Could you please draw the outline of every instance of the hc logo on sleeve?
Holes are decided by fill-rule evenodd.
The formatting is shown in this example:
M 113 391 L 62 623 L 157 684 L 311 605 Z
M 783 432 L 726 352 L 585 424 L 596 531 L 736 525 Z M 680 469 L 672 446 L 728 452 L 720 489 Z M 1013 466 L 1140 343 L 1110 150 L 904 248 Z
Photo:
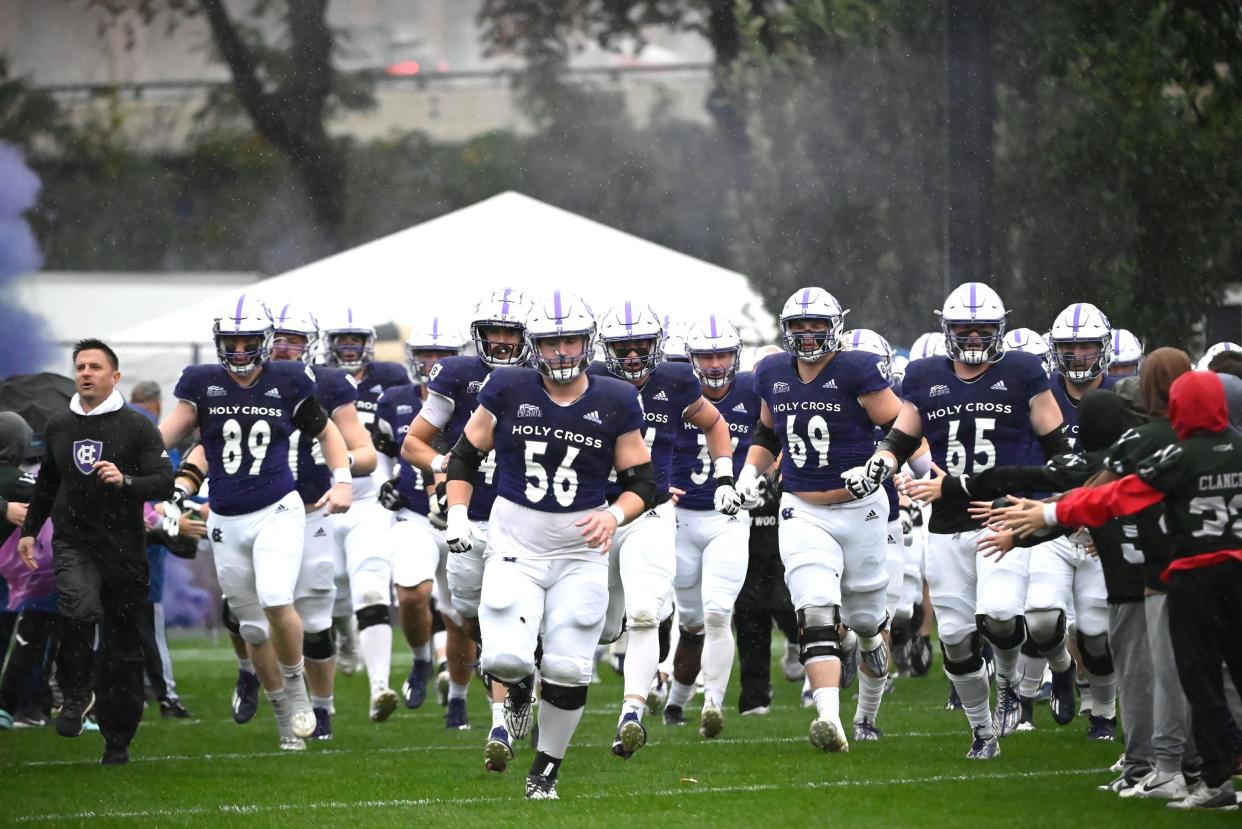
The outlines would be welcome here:
M 102 459 L 102 442 L 94 440 L 78 440 L 73 443 L 73 455 L 76 466 L 83 475 L 90 475 L 93 471 L 94 464 Z

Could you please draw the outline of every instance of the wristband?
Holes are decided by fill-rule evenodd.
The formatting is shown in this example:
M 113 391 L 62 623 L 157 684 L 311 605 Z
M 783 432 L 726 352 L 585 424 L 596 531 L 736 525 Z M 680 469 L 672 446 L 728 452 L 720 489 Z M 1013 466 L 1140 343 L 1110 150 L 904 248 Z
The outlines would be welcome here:
M 617 524 L 619 526 L 625 523 L 625 518 L 624 511 L 619 507 L 615 505 L 610 505 L 605 511 L 611 514 L 616 518 Z
M 432 472 L 436 474 L 444 474 L 444 464 L 447 456 L 443 454 L 436 454 L 429 465 Z
M 713 477 L 718 478 L 727 477 L 732 479 L 733 475 L 733 462 L 731 457 L 727 456 L 713 459 Z
M 352 486 L 353 480 L 349 467 L 343 467 L 332 470 L 332 479 L 333 485 L 340 484 L 346 484 Z
M 1056 513 L 1056 502 L 1043 504 L 1043 515 L 1046 525 L 1050 528 L 1054 528 L 1059 526 Z
M 455 504 L 448 507 L 446 517 L 449 522 L 463 522 L 468 521 L 468 506 L 465 504 Z

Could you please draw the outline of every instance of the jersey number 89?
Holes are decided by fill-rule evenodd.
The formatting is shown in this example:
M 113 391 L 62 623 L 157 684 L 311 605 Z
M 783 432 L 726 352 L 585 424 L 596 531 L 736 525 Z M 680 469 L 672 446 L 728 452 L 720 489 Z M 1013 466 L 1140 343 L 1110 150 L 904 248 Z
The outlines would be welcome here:
M 253 476 L 259 475 L 268 447 L 271 442 L 271 428 L 267 421 L 262 419 L 257 420 L 252 424 L 248 435 L 243 436 L 243 428 L 237 420 L 231 418 L 222 425 L 221 435 L 223 442 L 221 460 L 225 472 L 230 475 L 236 474 L 243 466 L 243 439 L 252 461 L 246 474 Z

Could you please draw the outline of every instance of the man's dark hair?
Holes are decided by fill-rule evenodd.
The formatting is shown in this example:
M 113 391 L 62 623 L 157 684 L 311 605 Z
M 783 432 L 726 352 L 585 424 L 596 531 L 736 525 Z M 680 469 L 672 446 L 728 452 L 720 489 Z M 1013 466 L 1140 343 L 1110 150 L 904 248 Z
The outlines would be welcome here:
M 73 359 L 75 363 L 79 354 L 83 351 L 90 350 L 101 350 L 109 357 L 113 371 L 119 370 L 119 360 L 113 349 L 101 340 L 94 338 L 87 338 L 77 342 L 74 347 L 73 352 Z
M 1242 353 L 1231 351 L 1226 351 L 1216 354 L 1209 363 L 1208 370 L 1217 373 L 1221 373 L 1230 374 L 1242 378 Z

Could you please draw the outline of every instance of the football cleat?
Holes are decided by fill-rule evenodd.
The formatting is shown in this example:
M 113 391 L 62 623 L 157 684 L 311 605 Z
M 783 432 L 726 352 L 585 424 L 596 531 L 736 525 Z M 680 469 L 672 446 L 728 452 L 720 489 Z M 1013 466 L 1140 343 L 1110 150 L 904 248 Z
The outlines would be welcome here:
M 1120 797 L 1131 798 L 1142 798 L 1176 800 L 1185 798 L 1188 794 L 1188 790 L 1183 775 L 1179 773 L 1164 773 L 1153 771 L 1120 793 Z
M 450 682 L 451 681 L 447 670 L 442 668 L 438 673 L 436 680 L 437 690 L 437 698 L 438 704 L 442 707 L 447 706 L 449 700 Z
M 714 739 L 722 732 L 724 725 L 724 719 L 722 711 L 719 705 L 711 701 L 705 701 L 701 715 L 699 732 L 705 739 Z
M 508 693 L 503 703 L 505 723 L 513 739 L 524 739 L 529 735 L 533 721 L 533 676 L 518 683 L 514 683 L 508 686 Z
M 107 766 L 126 765 L 129 761 L 129 755 L 127 746 L 114 746 L 106 745 L 100 761 L 101 765 Z
M 849 752 L 849 746 L 840 723 L 817 717 L 810 726 L 810 740 L 813 746 L 824 752 Z
M 280 738 L 279 749 L 282 751 L 306 751 L 306 745 L 302 738 L 292 735 L 287 735 Z
M 538 774 L 528 774 L 525 793 L 526 798 L 532 800 L 559 800 L 556 788 L 556 780 Z
M 161 700 L 159 704 L 161 718 L 184 719 L 192 719 L 193 715 L 186 708 L 179 699 L 173 699 L 171 700 Z
M 1111 741 L 1115 739 L 1116 733 L 1116 718 L 1107 718 L 1095 715 L 1090 715 L 1087 733 L 1088 739 L 1102 741 Z
M 669 682 L 658 672 L 657 672 L 646 700 L 646 705 L 648 713 L 653 714 L 659 713 L 666 703 L 669 692 Z
M 1037 729 L 1033 721 L 1034 699 L 1027 698 L 1019 696 L 1020 706 L 1020 717 L 1015 730 L 1018 732 L 1029 732 Z
M 853 739 L 856 741 L 879 741 L 883 734 L 873 723 L 867 720 L 862 720 L 853 722 Z
M 514 756 L 509 731 L 503 726 L 496 726 L 491 730 L 485 748 L 485 768 L 489 771 L 501 773 L 505 771 L 509 762 Z
M 1045 667 L 1045 669 L 1039 689 L 1035 698 L 1037 702 L 1047 702 L 1051 699 L 1052 693 L 1052 672 L 1050 667 Z
M 95 706 L 96 699 L 93 692 L 84 700 L 66 698 L 57 718 L 56 728 L 58 735 L 66 737 L 79 737 L 85 728 L 85 719 Z
M 1007 736 L 1015 731 L 1020 720 L 1021 712 L 1021 703 L 1018 694 L 1009 684 L 997 683 L 997 700 L 993 720 L 994 729 L 999 737 Z
M 330 741 L 333 737 L 331 723 L 331 714 L 327 708 L 319 707 L 314 707 L 313 711 L 316 718 L 316 727 L 314 731 L 310 736 L 310 739 L 322 741 Z
M 402 698 L 406 707 L 410 709 L 417 709 L 425 702 L 427 690 L 427 684 L 432 667 L 430 662 L 419 660 L 415 660 L 407 677 L 402 686 Z
M 396 709 L 398 704 L 397 694 L 389 688 L 384 688 L 374 694 L 370 700 L 369 713 L 370 719 L 375 722 L 382 722 L 388 719 Z
M 992 759 L 1000 755 L 1001 750 L 998 738 L 994 735 L 981 733 L 981 728 L 975 728 L 972 746 L 966 757 L 973 760 L 985 760 Z
M 663 712 L 663 721 L 666 726 L 682 726 L 686 724 L 683 707 L 674 705 L 666 705 Z
M 647 732 L 636 712 L 630 711 L 623 715 L 617 729 L 612 746 L 612 753 L 623 759 L 628 759 L 646 744 Z
M 244 724 L 250 721 L 257 711 L 260 683 L 256 674 L 239 670 L 237 680 L 232 697 L 232 714 L 234 721 L 238 724 Z
M 1181 810 L 1200 809 L 1217 809 L 1225 811 L 1234 811 L 1238 809 L 1237 795 L 1232 779 L 1226 779 L 1220 786 L 1210 787 L 1204 784 L 1189 792 L 1185 799 L 1168 802 L 1168 808 Z
M 1134 789 L 1141 781 L 1134 780 L 1124 774 L 1120 775 L 1107 783 L 1097 786 L 1097 791 L 1117 794 L 1122 797 L 1130 797 L 1134 796 L 1132 793 Z
M 12 716 L 12 727 L 19 728 L 44 727 L 48 725 L 49 721 L 42 711 L 36 707 L 31 706 L 17 712 Z
M 805 677 L 805 668 L 801 662 L 798 645 L 794 643 L 786 643 L 781 660 L 782 672 L 786 680 L 791 682 L 800 681 Z
M 470 726 L 467 708 L 465 699 L 449 699 L 447 705 L 445 717 L 445 729 L 469 730 Z
M 963 705 L 954 686 L 950 682 L 949 691 L 949 696 L 944 706 L 945 711 L 963 710 Z
M 740 716 L 764 716 L 770 714 L 770 706 L 764 705 L 757 705 L 740 712 Z
M 1070 666 L 1064 671 L 1053 671 L 1052 686 L 1052 695 L 1049 702 L 1054 719 L 1060 725 L 1065 725 L 1071 722 L 1075 716 L 1074 700 L 1075 680 L 1075 665 L 1071 662 Z

